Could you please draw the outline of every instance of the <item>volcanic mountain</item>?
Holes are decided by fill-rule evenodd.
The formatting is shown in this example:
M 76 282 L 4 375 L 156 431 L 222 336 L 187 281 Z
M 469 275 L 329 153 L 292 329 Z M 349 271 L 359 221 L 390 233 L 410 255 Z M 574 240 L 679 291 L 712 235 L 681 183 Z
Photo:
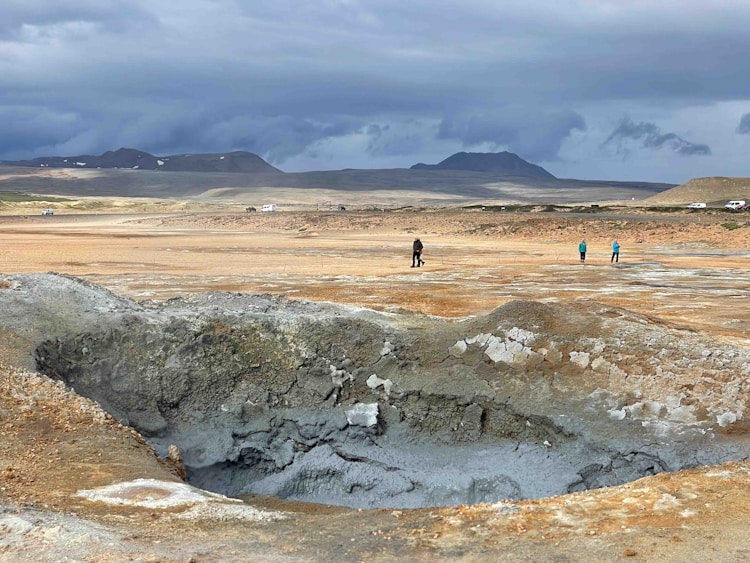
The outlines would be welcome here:
M 29 160 L 3 162 L 7 165 L 48 168 L 111 168 L 195 172 L 232 172 L 255 173 L 283 173 L 278 169 L 273 167 L 256 154 L 243 151 L 209 154 L 185 154 L 157 157 L 146 152 L 130 148 L 121 148 L 115 151 L 108 151 L 100 155 L 83 155 L 64 157 L 40 157 Z
M 504 176 L 518 176 L 540 178 L 555 179 L 554 176 L 541 167 L 530 163 L 513 153 L 504 151 L 496 153 L 471 153 L 461 152 L 454 154 L 437 164 L 431 165 L 419 163 L 410 168 L 414 170 L 458 170 L 497 173 Z

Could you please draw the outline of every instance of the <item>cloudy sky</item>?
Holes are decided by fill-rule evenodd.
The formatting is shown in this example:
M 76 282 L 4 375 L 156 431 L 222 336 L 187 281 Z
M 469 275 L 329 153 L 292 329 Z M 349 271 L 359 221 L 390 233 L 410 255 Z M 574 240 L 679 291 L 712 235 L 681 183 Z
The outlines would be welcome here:
M 750 1 L 736 0 L 302 0 L 3 0 L 0 10 L 0 161 L 51 155 L 96 154 L 121 147 L 139 148 L 157 155 L 251 150 L 285 171 L 355 168 L 407 167 L 417 162 L 435 163 L 457 151 L 511 151 L 560 177 L 678 182 L 699 176 L 750 176 Z

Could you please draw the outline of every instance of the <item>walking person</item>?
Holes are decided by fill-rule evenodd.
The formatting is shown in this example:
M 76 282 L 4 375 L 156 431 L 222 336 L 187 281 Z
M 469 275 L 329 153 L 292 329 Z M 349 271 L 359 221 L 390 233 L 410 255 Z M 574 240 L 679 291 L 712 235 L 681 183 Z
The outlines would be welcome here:
M 585 263 L 587 247 L 585 239 L 584 239 L 579 243 L 579 247 L 578 247 L 580 255 L 580 260 L 582 264 Z
M 611 260 L 611 264 L 614 260 L 614 262 L 619 263 L 619 259 L 620 245 L 616 239 L 615 239 L 612 244 L 612 251 L 613 249 Z
M 418 237 L 414 239 L 413 246 L 412 264 L 411 267 L 421 267 L 424 263 L 421 257 L 422 252 L 424 247 L 420 239 Z

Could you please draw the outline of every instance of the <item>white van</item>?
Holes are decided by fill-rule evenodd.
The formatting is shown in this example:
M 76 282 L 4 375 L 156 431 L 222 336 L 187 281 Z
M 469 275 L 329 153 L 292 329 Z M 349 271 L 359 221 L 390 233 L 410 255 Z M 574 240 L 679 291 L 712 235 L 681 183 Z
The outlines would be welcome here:
M 688 206 L 689 209 L 705 209 L 707 206 L 705 202 L 693 202 L 695 203 L 690 203 Z
M 730 200 L 724 207 L 727 209 L 738 210 L 743 207 L 744 207 L 746 203 L 745 200 Z
M 274 204 L 264 204 L 262 207 L 261 211 L 264 212 L 273 212 L 277 210 L 277 206 Z

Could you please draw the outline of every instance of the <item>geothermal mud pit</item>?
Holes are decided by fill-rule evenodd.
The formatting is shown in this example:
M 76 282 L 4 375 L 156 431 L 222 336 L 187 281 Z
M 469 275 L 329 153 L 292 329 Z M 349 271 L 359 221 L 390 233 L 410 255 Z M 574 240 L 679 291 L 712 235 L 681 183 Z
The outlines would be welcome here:
M 53 275 L 8 276 L 11 288 L 0 293 L 6 329 L 33 342 L 36 368 L 100 403 L 109 413 L 138 430 L 164 456 L 171 444 L 179 447 L 191 484 L 230 496 L 264 495 L 354 507 L 421 507 L 541 497 L 623 483 L 651 474 L 747 458 L 747 444 L 741 431 L 747 392 L 741 384 L 749 369 L 748 354 L 742 347 L 661 323 L 621 309 L 584 301 L 571 305 L 512 302 L 484 316 L 457 321 L 412 314 L 381 313 L 359 308 L 232 293 L 212 293 L 151 304 L 134 302 L 77 279 Z

